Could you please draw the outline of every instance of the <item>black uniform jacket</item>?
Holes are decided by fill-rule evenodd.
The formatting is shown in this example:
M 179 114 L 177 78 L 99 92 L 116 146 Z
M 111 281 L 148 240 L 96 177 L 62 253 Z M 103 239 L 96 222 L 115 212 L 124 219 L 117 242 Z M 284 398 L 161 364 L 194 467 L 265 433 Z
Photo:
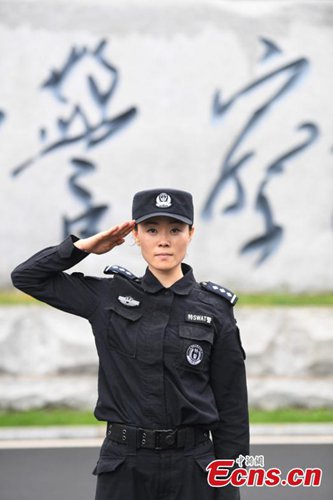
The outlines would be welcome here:
M 89 254 L 72 245 L 78 239 L 71 235 L 59 245 L 44 249 L 17 267 L 12 273 L 12 279 L 15 286 L 30 295 L 59 309 L 88 319 L 92 326 L 99 358 L 98 397 L 95 413 L 96 419 L 114 422 L 120 422 L 153 429 L 165 429 L 183 426 L 198 426 L 212 430 L 216 458 L 236 458 L 239 454 L 248 455 L 249 436 L 246 379 L 245 375 L 244 354 L 230 302 L 206 289 L 196 282 L 190 266 L 183 264 L 183 277 L 166 290 L 148 269 L 140 280 L 129 273 L 115 274 L 102 278 L 85 276 L 81 273 L 67 273 L 63 271 L 75 265 Z

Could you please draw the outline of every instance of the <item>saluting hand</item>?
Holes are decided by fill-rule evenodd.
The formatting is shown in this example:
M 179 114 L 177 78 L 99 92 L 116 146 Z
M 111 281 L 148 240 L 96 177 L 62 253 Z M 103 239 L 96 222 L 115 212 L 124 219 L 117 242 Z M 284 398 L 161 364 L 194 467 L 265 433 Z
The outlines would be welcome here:
M 135 225 L 135 221 L 131 220 L 115 226 L 110 229 L 96 234 L 90 237 L 78 240 L 73 244 L 78 248 L 87 252 L 97 254 L 102 254 L 107 252 L 111 250 L 116 246 L 120 245 L 125 242 L 125 237 L 131 232 Z

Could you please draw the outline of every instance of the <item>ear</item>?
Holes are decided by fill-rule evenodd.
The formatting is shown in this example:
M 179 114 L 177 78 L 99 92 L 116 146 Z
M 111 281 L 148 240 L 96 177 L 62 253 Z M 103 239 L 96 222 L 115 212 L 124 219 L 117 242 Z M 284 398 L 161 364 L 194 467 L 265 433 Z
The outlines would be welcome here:
M 193 225 L 192 227 L 189 231 L 189 240 L 191 241 L 193 236 L 195 232 L 195 228 Z
M 132 231 L 132 235 L 134 239 L 136 244 L 139 246 L 140 246 L 140 242 L 138 236 L 138 232 L 137 228 L 134 228 Z

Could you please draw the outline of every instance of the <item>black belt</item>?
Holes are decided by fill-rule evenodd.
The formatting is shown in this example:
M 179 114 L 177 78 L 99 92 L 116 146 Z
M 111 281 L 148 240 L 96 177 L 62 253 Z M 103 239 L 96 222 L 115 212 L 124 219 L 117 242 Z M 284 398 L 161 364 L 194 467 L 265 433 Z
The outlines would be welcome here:
M 159 430 L 145 429 L 128 425 L 108 422 L 107 425 L 107 435 L 110 439 L 119 443 L 126 444 L 134 437 L 137 448 L 146 448 L 160 450 L 171 448 L 181 448 L 190 443 L 194 445 L 208 438 L 208 431 L 195 427 L 185 427 L 177 429 L 165 429 Z

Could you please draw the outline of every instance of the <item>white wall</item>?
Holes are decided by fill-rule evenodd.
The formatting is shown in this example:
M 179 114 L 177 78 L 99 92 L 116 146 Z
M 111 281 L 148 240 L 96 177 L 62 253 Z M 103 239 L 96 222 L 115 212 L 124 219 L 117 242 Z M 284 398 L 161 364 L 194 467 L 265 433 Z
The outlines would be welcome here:
M 27 409 L 51 405 L 81 408 L 93 408 L 97 398 L 97 356 L 90 325 L 84 320 L 47 307 L 28 306 L 0 307 L 0 395 L 0 409 Z M 258 308 L 248 307 L 236 307 L 236 313 L 241 332 L 242 343 L 246 353 L 246 366 L 249 401 L 251 406 L 266 409 L 293 406 L 312 408 L 333 407 L 332 381 L 333 375 L 333 320 L 331 309 L 324 307 L 295 308 L 275 307 Z
M 91 193 L 90 206 L 110 205 L 97 226 L 101 230 L 130 217 L 131 198 L 137 190 L 160 186 L 179 187 L 193 192 L 195 198 L 197 235 L 188 256 L 188 262 L 194 265 L 197 280 L 208 279 L 241 291 L 267 291 L 316 292 L 332 290 L 333 266 L 332 112 L 331 108 L 333 81 L 333 2 L 303 1 L 173 1 L 63 2 L 27 1 L 2 1 L 0 5 L 0 108 L 6 115 L 0 126 L 0 237 L 2 252 L 0 263 L 0 285 L 9 286 L 9 270 L 40 248 L 57 243 L 63 236 L 62 216 L 75 217 L 85 210 L 83 200 L 69 190 L 69 178 L 76 171 L 70 159 L 81 158 L 95 164 L 95 169 L 76 181 Z M 118 84 L 106 108 L 106 118 L 113 118 L 135 106 L 138 113 L 129 124 L 108 140 L 87 150 L 85 138 L 44 155 L 16 177 L 12 177 L 13 169 L 60 139 L 57 120 L 68 118 L 76 105 L 80 105 L 93 125 L 100 123 L 101 114 L 87 83 L 87 75 L 92 74 L 102 92 L 109 87 L 111 74 L 91 53 L 103 38 L 108 42 L 102 55 L 118 70 Z M 101 272 L 105 264 L 120 263 L 140 275 L 145 269 L 136 249 L 130 241 L 111 255 L 89 258 L 79 265 L 84 272 L 95 274 Z M 237 172 L 240 187 L 244 190 L 244 207 L 226 215 L 222 210 L 235 201 L 235 177 L 229 177 L 214 200 L 208 220 L 202 214 L 207 197 L 220 177 L 223 161 L 228 171 L 245 155 L 252 152 L 252 156 Z M 240 254 L 240 249 L 253 239 L 265 235 L 263 212 L 255 208 L 260 186 L 266 179 L 265 200 L 275 225 L 282 229 L 282 236 L 274 251 L 259 244 L 253 253 Z M 86 47 L 88 55 L 72 68 L 59 91 L 69 100 L 61 102 L 50 89 L 40 88 L 54 70 L 60 72 L 73 47 Z M 264 112 L 227 162 L 227 157 L 241 132 L 262 107 Z M 218 89 L 223 103 L 234 99 L 223 117 L 212 115 L 213 96 Z M 67 137 L 83 133 L 83 123 L 79 120 L 70 127 Z M 262 37 L 277 45 L 269 58 L 261 60 L 267 49 Z M 265 247 L 269 255 L 260 266 L 255 264 Z M 293 87 L 283 93 L 281 89 L 291 77 L 295 79 Z M 48 133 L 43 143 L 40 139 L 39 131 L 43 126 Z M 292 150 L 308 142 L 307 146 L 293 157 Z M 280 90 L 283 94 L 269 106 L 264 107 Z M 272 174 L 267 178 L 268 168 L 275 164 Z M 261 85 L 257 82 L 272 73 Z M 282 158 L 279 172 L 277 158 Z

